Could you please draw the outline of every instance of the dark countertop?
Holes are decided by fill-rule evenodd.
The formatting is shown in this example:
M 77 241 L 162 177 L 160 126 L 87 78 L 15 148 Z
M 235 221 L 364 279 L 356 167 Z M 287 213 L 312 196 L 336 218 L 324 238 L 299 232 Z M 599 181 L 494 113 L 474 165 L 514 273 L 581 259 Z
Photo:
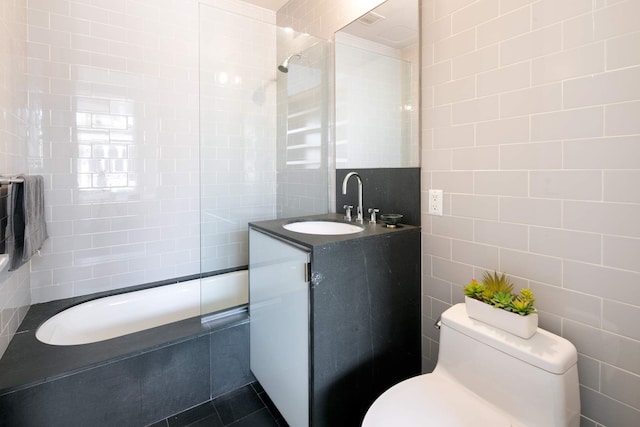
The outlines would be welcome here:
M 328 214 L 312 215 L 308 216 L 253 222 L 248 225 L 254 228 L 295 243 L 310 249 L 321 246 L 350 240 L 369 239 L 393 233 L 398 233 L 416 230 L 420 230 L 420 227 L 410 225 L 400 224 L 395 228 L 389 228 L 381 221 L 375 224 L 368 224 L 369 219 L 365 217 L 364 228 L 362 232 L 340 235 L 319 235 L 300 233 L 287 230 L 282 226 L 291 222 L 305 221 L 334 221 L 350 223 L 342 219 L 344 215 L 333 213 Z M 356 224 L 353 220 L 350 224 Z

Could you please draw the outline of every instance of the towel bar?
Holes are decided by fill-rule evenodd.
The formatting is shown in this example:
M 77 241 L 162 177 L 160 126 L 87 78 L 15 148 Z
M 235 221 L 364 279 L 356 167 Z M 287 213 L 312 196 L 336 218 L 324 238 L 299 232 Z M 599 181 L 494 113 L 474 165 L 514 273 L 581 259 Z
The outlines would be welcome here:
M 0 178 L 0 185 L 3 185 L 15 183 L 22 183 L 25 181 L 21 178 Z

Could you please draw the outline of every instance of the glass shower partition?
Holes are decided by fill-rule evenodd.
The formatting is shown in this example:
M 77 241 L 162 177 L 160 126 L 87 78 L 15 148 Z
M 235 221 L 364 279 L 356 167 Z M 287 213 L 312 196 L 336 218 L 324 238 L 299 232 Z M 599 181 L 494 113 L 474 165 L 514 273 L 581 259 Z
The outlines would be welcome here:
M 234 281 L 214 280 L 216 275 L 246 268 L 248 264 L 248 222 L 323 212 L 328 212 L 328 100 L 328 43 L 309 36 L 278 27 L 270 22 L 201 3 L 199 16 L 200 66 L 200 203 L 201 311 L 203 315 L 247 303 L 247 287 L 239 286 L 237 291 L 228 289 Z M 288 55 L 298 54 L 289 61 L 288 73 L 278 72 L 278 66 Z
M 294 55 L 289 63 L 287 73 L 278 72 L 278 81 L 277 184 L 277 200 L 278 218 L 284 218 L 328 212 L 330 195 L 328 172 L 334 169 L 330 163 L 328 129 L 329 47 L 328 43 L 307 35 L 296 34 L 279 28 L 278 36 L 279 56 L 282 60 Z

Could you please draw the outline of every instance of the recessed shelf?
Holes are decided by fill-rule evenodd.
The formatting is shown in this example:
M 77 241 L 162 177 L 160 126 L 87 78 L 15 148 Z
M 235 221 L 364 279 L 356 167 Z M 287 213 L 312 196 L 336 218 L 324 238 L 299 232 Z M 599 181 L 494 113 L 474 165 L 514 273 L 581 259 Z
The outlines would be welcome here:
M 311 144 L 300 144 L 288 146 L 285 148 L 288 150 L 307 149 L 308 148 L 318 148 L 320 147 L 320 143 L 315 143 Z
M 313 108 L 312 108 L 293 113 L 288 114 L 287 117 L 290 118 L 294 118 L 299 117 L 313 113 L 317 113 L 320 109 L 319 107 L 315 107 Z
M 307 126 L 309 127 L 304 127 L 292 129 L 288 130 L 287 134 L 289 135 L 306 132 L 313 131 L 318 131 L 322 128 L 319 126 Z
M 289 161 L 289 160 L 285 162 L 288 165 L 316 165 L 320 163 L 319 160 L 293 160 Z

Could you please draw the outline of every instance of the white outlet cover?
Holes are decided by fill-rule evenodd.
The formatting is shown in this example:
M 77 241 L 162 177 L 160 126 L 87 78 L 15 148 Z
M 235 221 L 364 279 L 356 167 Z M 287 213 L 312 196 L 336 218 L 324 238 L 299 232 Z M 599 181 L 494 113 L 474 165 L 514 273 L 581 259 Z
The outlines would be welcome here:
M 439 190 L 431 189 L 429 192 L 429 201 L 428 206 L 429 214 L 433 215 L 442 216 L 443 214 L 443 190 Z

